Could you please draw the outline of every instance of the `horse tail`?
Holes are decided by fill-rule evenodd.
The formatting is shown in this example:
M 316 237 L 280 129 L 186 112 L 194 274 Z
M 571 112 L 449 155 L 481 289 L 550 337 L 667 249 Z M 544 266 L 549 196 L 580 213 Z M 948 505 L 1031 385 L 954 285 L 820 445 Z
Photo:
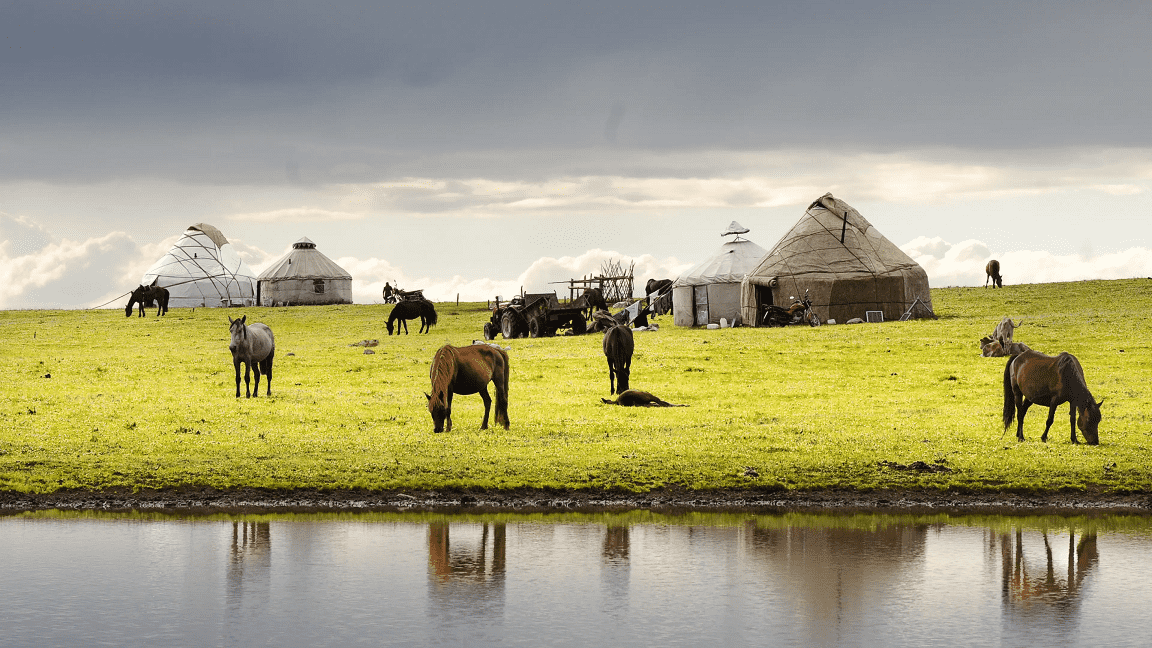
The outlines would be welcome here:
M 433 304 L 429 300 L 426 304 L 425 308 L 428 324 L 430 326 L 437 324 L 438 316 Z
M 506 430 L 510 428 L 510 422 L 508 412 L 508 401 L 510 378 L 510 367 L 508 354 L 502 349 L 497 349 L 499 355 L 503 365 L 502 375 L 498 378 L 500 382 L 496 390 L 496 423 L 503 426 Z
M 1015 417 L 1015 400 L 1014 391 L 1012 385 L 1012 379 L 1011 370 L 1013 363 L 1018 356 L 1012 356 L 1006 364 L 1003 377 L 1004 395 L 1003 417 L 1004 429 L 1007 430 Z

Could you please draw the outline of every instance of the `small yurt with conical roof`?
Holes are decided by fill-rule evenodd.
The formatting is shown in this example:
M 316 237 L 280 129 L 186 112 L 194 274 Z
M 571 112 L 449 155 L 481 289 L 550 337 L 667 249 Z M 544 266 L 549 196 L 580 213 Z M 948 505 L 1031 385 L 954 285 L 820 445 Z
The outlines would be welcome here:
M 265 306 L 280 305 L 352 304 L 351 275 L 317 249 L 315 243 L 303 236 L 286 255 L 259 274 L 257 291 L 260 303 Z
M 764 248 L 740 236 L 750 231 L 734 221 L 722 235 L 734 237 L 721 246 L 717 252 L 676 279 L 673 285 L 673 317 L 675 325 L 684 326 L 719 324 L 722 318 L 731 323 L 738 322 L 741 314 L 741 283 L 745 274 L 755 267 L 766 252 Z
M 142 286 L 156 284 L 169 290 L 169 307 L 208 307 L 251 306 L 256 304 L 256 277 L 222 233 L 216 227 L 203 223 L 198 223 L 188 227 L 168 252 L 151 266 L 141 279 Z
M 801 297 L 807 291 L 817 314 L 824 320 L 834 319 L 841 323 L 853 318 L 867 319 L 868 311 L 882 311 L 884 321 L 898 320 L 911 309 L 911 316 L 932 316 L 928 277 L 923 268 L 884 236 L 852 207 L 828 193 L 814 201 L 796 224 L 748 274 L 743 283 L 741 301 L 744 322 L 749 325 L 760 325 L 765 306 L 771 304 L 787 307 L 794 297 Z

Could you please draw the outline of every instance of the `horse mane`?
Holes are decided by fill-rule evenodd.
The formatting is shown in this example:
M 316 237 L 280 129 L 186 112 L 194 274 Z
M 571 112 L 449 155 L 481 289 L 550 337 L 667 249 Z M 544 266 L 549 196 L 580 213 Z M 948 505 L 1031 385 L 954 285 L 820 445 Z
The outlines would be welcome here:
M 449 345 L 445 345 L 435 352 L 430 371 L 430 377 L 432 388 L 431 399 L 446 399 L 446 394 L 455 372 L 456 358 L 454 353 Z
M 1063 351 L 1057 358 L 1056 367 L 1061 379 L 1069 393 L 1070 401 L 1075 403 L 1079 406 L 1085 406 L 1094 405 L 1096 401 L 1087 386 L 1083 370 L 1076 357 Z

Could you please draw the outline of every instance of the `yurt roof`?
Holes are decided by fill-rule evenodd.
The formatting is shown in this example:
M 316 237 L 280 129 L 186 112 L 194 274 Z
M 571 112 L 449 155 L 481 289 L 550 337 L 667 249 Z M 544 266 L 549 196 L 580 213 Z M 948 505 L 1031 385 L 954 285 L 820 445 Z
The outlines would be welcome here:
M 205 223 L 197 223 L 186 228 L 189 230 L 194 230 L 202 232 L 208 236 L 219 249 L 230 243 L 220 230 L 213 226 Z
M 779 241 L 750 274 L 758 277 L 813 274 L 863 274 L 882 275 L 919 265 L 885 237 L 851 206 L 828 193 L 813 202 L 798 222 Z
M 674 286 L 691 286 L 718 283 L 739 283 L 747 273 L 753 269 L 766 253 L 766 249 L 747 239 L 737 238 L 723 244 L 717 252 L 682 275 L 674 282 Z M 743 234 L 750 230 L 740 228 L 737 223 L 733 222 L 737 229 L 743 229 Z M 724 234 L 734 234 L 737 232 L 727 231 Z
M 188 227 L 172 247 L 146 271 L 141 280 L 141 284 L 147 285 L 154 282 L 168 289 L 179 306 L 184 299 L 192 304 L 205 303 L 226 299 L 231 300 L 253 297 L 255 276 L 218 229 L 208 224 L 198 223 Z
M 352 279 L 350 274 L 318 250 L 313 242 L 305 236 L 297 241 L 286 255 L 267 268 L 259 275 L 258 280 L 263 281 L 274 281 L 288 279 Z

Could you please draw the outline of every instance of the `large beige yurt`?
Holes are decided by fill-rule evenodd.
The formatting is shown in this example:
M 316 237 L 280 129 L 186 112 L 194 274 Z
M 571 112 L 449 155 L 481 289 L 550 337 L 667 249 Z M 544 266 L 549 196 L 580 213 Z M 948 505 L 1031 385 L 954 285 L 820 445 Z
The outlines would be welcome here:
M 206 223 L 197 223 L 188 227 L 172 247 L 145 272 L 141 280 L 142 286 L 155 284 L 170 290 L 169 307 L 220 307 L 256 305 L 256 277 L 220 230 Z
M 886 238 L 851 206 L 828 193 L 814 201 L 792 229 L 788 231 L 743 281 L 741 301 L 744 322 L 749 325 L 760 325 L 765 306 L 769 304 L 784 306 L 807 291 L 817 314 L 824 320 L 833 319 L 841 323 L 853 318 L 869 319 L 868 312 L 882 311 L 884 321 L 896 320 L 911 309 L 913 317 L 931 315 L 931 297 L 927 275 L 923 268 Z
M 739 236 L 750 231 L 734 221 L 721 236 L 733 236 L 732 240 L 723 244 L 717 252 L 676 279 L 673 285 L 673 320 L 676 325 L 683 326 L 718 324 L 723 318 L 729 323 L 738 322 L 741 312 L 741 282 L 746 274 L 756 265 L 766 252 L 760 245 Z
M 315 243 L 304 236 L 293 245 L 289 252 L 262 272 L 257 279 L 259 303 L 266 306 L 282 305 L 352 304 L 351 275 L 317 249 Z

